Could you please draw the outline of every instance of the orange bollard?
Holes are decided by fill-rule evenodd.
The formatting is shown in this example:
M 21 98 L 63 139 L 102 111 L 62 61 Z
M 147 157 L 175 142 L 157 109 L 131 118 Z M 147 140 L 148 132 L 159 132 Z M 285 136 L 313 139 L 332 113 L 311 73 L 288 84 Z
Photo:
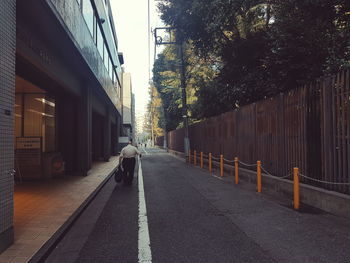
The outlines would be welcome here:
M 236 157 L 234 158 L 235 166 L 235 184 L 238 184 L 239 180 L 239 167 L 238 158 Z
M 261 170 L 261 161 L 257 161 L 257 192 L 260 193 L 261 193 L 262 189 L 262 185 Z
M 196 151 L 194 151 L 194 163 L 195 167 L 197 163 L 197 157 L 196 159 L 197 155 L 196 157 Z
M 221 153 L 220 158 L 220 176 L 223 177 L 224 175 L 224 163 L 223 156 Z
M 191 163 L 191 150 L 189 148 L 188 158 L 188 162 Z
M 295 167 L 293 170 L 293 175 L 294 186 L 293 184 L 294 192 L 294 200 L 293 205 L 295 210 L 298 210 L 300 206 L 300 193 L 299 176 L 299 169 Z
M 213 154 L 209 153 L 209 158 L 208 163 L 209 161 L 208 166 L 208 167 L 210 174 L 212 171 L 212 155 Z
M 203 168 L 203 152 L 200 152 L 200 167 Z

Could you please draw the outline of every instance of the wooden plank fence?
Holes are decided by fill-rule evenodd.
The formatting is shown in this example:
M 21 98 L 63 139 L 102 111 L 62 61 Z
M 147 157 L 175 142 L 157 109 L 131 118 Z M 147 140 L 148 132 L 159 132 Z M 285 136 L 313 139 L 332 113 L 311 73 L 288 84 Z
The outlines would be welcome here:
M 350 70 L 346 70 L 338 74 L 265 100 L 254 103 L 189 126 L 190 147 L 198 152 L 203 151 L 206 155 L 210 152 L 217 157 L 222 154 L 228 159 L 232 159 L 236 156 L 245 163 L 255 163 L 260 159 L 264 168 L 274 175 L 281 177 L 291 172 L 293 167 L 299 167 L 301 173 L 310 178 L 302 177 L 302 182 L 345 193 L 350 193 L 350 185 L 340 184 L 330 184 L 319 181 L 325 181 L 335 183 L 350 183 Z M 167 133 L 167 143 L 169 148 L 178 151 L 183 151 L 183 143 L 184 129 L 179 129 Z M 163 146 L 163 138 L 157 138 L 157 144 Z

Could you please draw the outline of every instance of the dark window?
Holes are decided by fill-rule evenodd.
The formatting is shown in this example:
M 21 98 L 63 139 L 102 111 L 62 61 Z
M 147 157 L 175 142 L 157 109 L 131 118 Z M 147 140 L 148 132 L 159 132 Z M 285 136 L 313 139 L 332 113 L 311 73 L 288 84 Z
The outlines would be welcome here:
M 91 4 L 90 0 L 82 0 L 82 10 L 83 16 L 91 34 L 93 37 L 94 31 L 94 10 Z
M 102 35 L 101 30 L 98 24 L 97 25 L 97 47 L 102 59 L 103 59 L 104 55 L 104 40 Z
M 114 71 L 113 68 L 113 64 L 109 58 L 109 64 L 110 72 L 109 70 L 111 80 L 113 80 L 113 75 Z
M 104 44 L 104 60 L 105 66 L 108 72 L 109 68 L 109 57 L 107 47 L 105 43 Z
M 96 13 L 94 16 L 93 28 L 94 34 L 93 32 L 93 37 L 95 45 L 97 45 L 97 26 L 98 28 L 97 22 Z

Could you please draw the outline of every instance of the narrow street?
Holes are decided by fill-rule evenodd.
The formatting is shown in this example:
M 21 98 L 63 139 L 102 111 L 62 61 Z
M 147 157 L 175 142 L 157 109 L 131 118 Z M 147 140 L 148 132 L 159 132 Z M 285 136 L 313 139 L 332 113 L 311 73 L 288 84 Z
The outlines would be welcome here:
M 210 175 L 207 171 L 187 164 L 182 160 L 161 150 L 147 148 L 143 150 L 141 169 L 136 170 L 133 186 L 129 187 L 115 183 L 113 178 L 109 181 L 60 242 L 47 258 L 47 262 L 193 262 L 349 262 L 350 254 L 350 221 L 320 211 L 296 212 L 283 200 L 274 200 L 266 195 L 259 195 L 247 185 L 236 186 L 229 182 Z M 138 183 L 143 177 L 147 221 L 139 219 L 139 188 L 143 186 Z M 150 247 L 149 255 L 146 249 Z

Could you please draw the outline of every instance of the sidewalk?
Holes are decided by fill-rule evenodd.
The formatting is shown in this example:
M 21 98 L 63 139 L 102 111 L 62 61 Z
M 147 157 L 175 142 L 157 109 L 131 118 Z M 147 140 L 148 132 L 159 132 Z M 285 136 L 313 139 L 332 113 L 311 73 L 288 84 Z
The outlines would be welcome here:
M 265 251 L 269 254 L 278 262 L 349 262 L 350 254 L 350 220 L 344 217 L 336 216 L 315 208 L 303 205 L 299 211 L 293 210 L 290 198 L 274 195 L 265 190 L 261 193 L 256 193 L 256 185 L 242 180 L 235 186 L 234 177 L 225 175 L 222 179 L 218 174 L 217 169 L 212 175 L 205 169 L 186 164 L 186 171 L 178 171 L 195 189 L 195 191 L 204 197 L 217 211 L 217 215 L 227 218 Z M 172 166 L 167 169 L 174 169 Z
M 31 258 L 53 235 L 106 178 L 115 167 L 119 157 L 112 157 L 109 162 L 96 163 L 86 177 L 68 176 L 61 178 L 48 181 L 23 183 L 15 187 L 14 204 L 15 208 L 14 217 L 14 222 L 15 240 L 14 244 L 0 255 L 0 262 L 5 263 L 15 263 L 28 262 Z

